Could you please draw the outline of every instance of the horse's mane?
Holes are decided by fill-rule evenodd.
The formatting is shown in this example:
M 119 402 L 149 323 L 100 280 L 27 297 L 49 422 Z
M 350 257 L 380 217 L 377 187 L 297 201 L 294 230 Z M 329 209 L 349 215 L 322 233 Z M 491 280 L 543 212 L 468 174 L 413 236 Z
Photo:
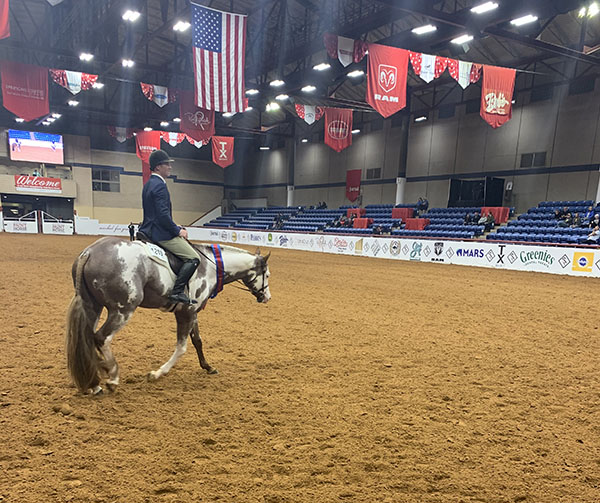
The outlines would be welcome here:
M 255 254 L 251 252 L 244 249 L 233 246 L 227 245 L 220 245 L 221 249 L 225 250 L 225 251 L 241 253 L 246 254 L 253 255 Z M 194 247 L 202 247 L 206 249 L 210 249 L 211 245 L 206 243 L 202 243 L 198 244 L 193 244 Z

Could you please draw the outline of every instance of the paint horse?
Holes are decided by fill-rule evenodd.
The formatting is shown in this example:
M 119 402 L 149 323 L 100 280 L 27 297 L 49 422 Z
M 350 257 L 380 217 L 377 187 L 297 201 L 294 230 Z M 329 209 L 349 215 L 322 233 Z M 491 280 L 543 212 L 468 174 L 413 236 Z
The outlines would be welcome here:
M 170 359 L 158 369 L 149 373 L 149 379 L 157 379 L 166 374 L 186 351 L 188 335 L 195 347 L 201 367 L 211 374 L 218 372 L 206 362 L 198 327 L 197 314 L 225 284 L 240 280 L 260 303 L 267 303 L 271 296 L 268 285 L 269 272 L 267 261 L 270 254 L 264 257 L 258 251 L 254 254 L 231 246 L 194 245 L 201 258 L 200 264 L 188 284 L 188 296 L 197 303 L 187 305 L 171 303 L 167 298 L 176 277 L 168 262 L 168 258 L 164 250 L 155 245 L 138 241 L 132 242 L 113 237 L 104 237 L 87 247 L 74 262 L 72 271 L 75 290 L 67 315 L 67 364 L 73 380 L 80 391 L 95 394 L 102 393 L 101 377 L 107 375 L 106 385 L 112 392 L 119 383 L 119 368 L 111 349 L 111 342 L 116 333 L 128 322 L 137 307 L 174 311 L 177 324 L 177 345 Z M 107 320 L 97 329 L 102 308 L 107 308 Z

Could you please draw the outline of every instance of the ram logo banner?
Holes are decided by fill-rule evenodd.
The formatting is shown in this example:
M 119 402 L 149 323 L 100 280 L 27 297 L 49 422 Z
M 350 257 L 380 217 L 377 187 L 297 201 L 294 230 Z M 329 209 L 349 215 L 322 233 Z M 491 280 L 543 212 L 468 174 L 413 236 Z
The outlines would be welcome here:
M 366 100 L 374 109 L 384 117 L 388 117 L 402 109 L 406 106 L 406 92 L 408 61 L 408 50 L 375 44 L 369 44 L 367 89 Z
M 572 266 L 572 271 L 585 272 L 592 272 L 593 265 L 594 259 L 594 252 L 574 252 Z

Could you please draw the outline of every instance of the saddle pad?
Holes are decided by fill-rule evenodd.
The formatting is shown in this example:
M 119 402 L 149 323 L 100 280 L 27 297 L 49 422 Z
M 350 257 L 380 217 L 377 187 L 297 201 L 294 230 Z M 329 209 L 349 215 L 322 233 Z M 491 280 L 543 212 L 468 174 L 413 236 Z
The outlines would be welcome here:
M 164 250 L 158 246 L 151 243 L 144 243 L 147 253 L 150 257 L 157 262 L 161 263 L 169 268 L 169 263 L 168 258 Z

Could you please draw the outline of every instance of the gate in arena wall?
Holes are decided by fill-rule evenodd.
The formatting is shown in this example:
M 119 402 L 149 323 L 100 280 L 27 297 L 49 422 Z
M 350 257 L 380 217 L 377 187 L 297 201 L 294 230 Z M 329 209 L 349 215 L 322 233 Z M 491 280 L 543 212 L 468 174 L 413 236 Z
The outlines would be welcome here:
M 59 219 L 41 210 L 34 210 L 20 217 L 8 217 L 4 216 L 2 220 L 2 228 L 5 232 L 33 234 L 40 233 L 49 234 L 72 235 L 74 230 L 73 220 L 69 220 Z

